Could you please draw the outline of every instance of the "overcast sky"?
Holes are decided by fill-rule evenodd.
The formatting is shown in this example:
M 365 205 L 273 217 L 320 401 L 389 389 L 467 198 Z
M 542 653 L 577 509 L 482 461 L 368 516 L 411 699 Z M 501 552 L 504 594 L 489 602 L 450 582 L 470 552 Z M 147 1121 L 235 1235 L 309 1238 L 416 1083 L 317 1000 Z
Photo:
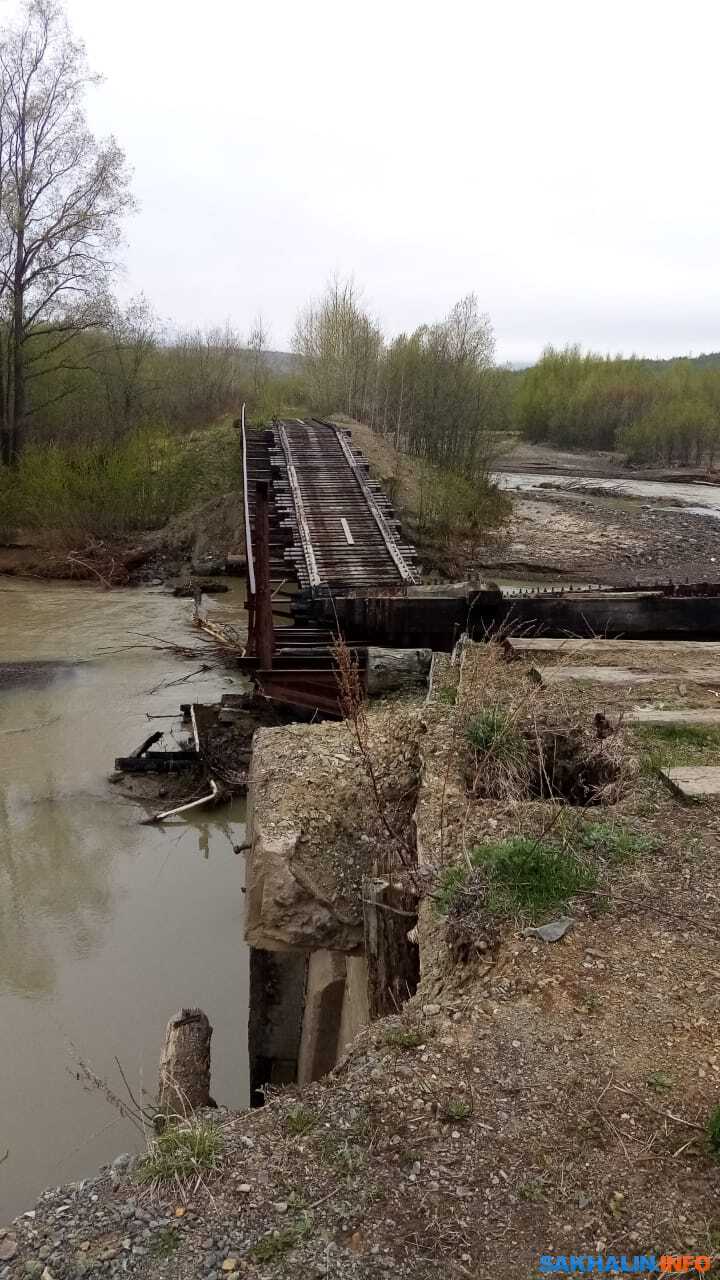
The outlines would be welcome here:
M 335 272 L 353 275 L 389 334 L 441 317 L 458 297 L 473 290 L 494 323 L 500 360 L 533 360 L 546 343 L 576 342 L 604 351 L 666 355 L 720 349 L 720 192 L 717 59 L 720 7 L 713 2 L 653 0 L 354 0 L 121 0 L 67 0 L 70 21 L 106 82 L 89 103 L 95 129 L 115 133 L 130 157 L 140 209 L 128 226 L 127 267 L 121 293 L 145 292 L 161 315 L 186 325 L 230 322 L 245 332 L 259 307 L 270 323 L 273 347 L 287 348 L 296 311 Z

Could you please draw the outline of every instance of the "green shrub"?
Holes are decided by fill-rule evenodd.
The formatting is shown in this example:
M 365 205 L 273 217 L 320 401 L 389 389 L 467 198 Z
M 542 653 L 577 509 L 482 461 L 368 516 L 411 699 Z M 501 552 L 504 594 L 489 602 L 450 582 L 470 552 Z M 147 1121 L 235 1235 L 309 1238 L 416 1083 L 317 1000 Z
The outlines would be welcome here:
M 237 434 L 225 426 L 181 438 L 150 431 L 138 432 L 117 444 L 53 445 L 27 447 L 15 468 L 0 467 L 0 528 L 49 531 L 105 539 L 161 526 L 169 517 L 207 496 L 240 486 L 240 464 Z

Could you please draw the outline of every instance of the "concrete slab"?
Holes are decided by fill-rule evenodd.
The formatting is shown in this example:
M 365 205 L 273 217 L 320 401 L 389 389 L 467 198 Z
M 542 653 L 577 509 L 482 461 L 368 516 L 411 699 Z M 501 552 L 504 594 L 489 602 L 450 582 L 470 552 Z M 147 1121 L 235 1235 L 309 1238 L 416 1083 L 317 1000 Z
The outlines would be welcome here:
M 546 685 L 557 685 L 581 682 L 598 684 L 631 686 L 639 684 L 667 683 L 690 683 L 720 687 L 720 668 L 679 667 L 673 671 L 648 671 L 619 667 L 589 665 L 585 666 L 558 665 L 554 666 L 532 666 L 530 674 L 535 680 Z
M 667 641 L 589 638 L 521 638 L 507 637 L 502 643 L 510 654 L 518 656 L 537 653 L 558 654 L 587 654 L 600 656 L 632 652 L 644 656 L 655 654 L 661 657 L 699 653 L 715 655 L 720 662 L 720 642 L 708 641 Z
M 720 708 L 702 709 L 695 710 L 642 708 L 638 706 L 624 716 L 626 721 L 647 725 L 664 725 L 720 727 Z
M 684 799 L 695 800 L 720 798 L 720 767 L 679 767 L 660 770 L 661 778 L 678 794 Z

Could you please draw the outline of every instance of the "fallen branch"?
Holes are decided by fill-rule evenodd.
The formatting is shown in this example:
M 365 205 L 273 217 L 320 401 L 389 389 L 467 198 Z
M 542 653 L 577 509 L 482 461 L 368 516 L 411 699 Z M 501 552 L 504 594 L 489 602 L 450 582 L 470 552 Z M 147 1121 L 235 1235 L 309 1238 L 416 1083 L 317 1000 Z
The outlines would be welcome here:
M 211 779 L 210 784 L 211 790 L 209 794 L 205 796 L 176 807 L 170 810 L 161 812 L 143 820 L 143 825 L 148 825 L 164 821 L 169 818 L 206 804 L 216 799 L 219 793 L 219 788 L 216 782 Z
M 196 670 L 185 675 L 171 680 L 162 681 L 156 686 L 147 691 L 148 695 L 154 694 L 160 690 L 184 683 L 198 675 L 203 674 L 211 669 L 208 664 L 204 664 Z
M 704 1132 L 704 1126 L 696 1122 L 692 1122 L 676 1115 L 662 1108 L 655 1107 L 642 1096 L 632 1091 L 613 1083 L 611 1086 L 614 1090 L 631 1097 L 645 1105 L 651 1111 L 675 1122 L 699 1131 Z

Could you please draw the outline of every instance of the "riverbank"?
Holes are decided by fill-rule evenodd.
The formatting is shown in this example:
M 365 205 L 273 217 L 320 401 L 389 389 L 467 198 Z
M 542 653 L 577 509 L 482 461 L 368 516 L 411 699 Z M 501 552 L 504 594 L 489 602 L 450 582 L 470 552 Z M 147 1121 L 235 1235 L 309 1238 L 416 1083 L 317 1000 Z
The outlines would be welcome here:
M 474 564 L 477 574 L 503 581 L 517 579 L 529 583 L 547 580 L 617 586 L 720 581 L 720 520 L 717 515 L 679 509 L 662 502 L 597 490 L 589 477 L 579 489 L 561 489 L 538 478 L 538 487 L 515 490 L 512 516 L 501 538 L 483 547 Z M 506 474 L 500 478 L 510 486 L 514 476 Z
M 390 443 L 361 424 L 350 423 L 354 440 L 369 460 L 372 473 L 393 496 L 409 536 L 415 540 L 425 578 L 439 580 L 490 578 L 524 583 L 558 581 L 620 586 L 638 583 L 720 581 L 720 486 L 697 482 L 693 473 L 626 469 L 617 454 L 566 454 L 538 446 L 520 445 L 505 453 L 493 466 L 500 491 L 479 514 L 478 527 L 471 535 L 460 526 L 442 533 L 422 516 L 428 481 L 421 463 L 397 452 Z M 223 568 L 229 554 L 241 563 L 244 553 L 241 489 L 232 489 L 182 510 L 159 528 L 117 540 L 77 539 L 47 531 L 20 530 L 14 545 L 0 546 L 0 573 L 29 577 L 85 580 L 116 585 L 164 583 L 174 586 Z M 238 444 L 230 426 L 208 433 L 216 469 L 223 450 L 229 457 Z
M 586 450 L 564 450 L 541 444 L 531 444 L 516 435 L 509 435 L 500 440 L 498 453 L 493 459 L 493 471 L 500 472 L 562 473 L 569 475 L 624 479 L 632 478 L 660 482 L 720 482 L 720 473 L 717 469 L 694 466 L 649 466 L 630 462 L 626 454 L 618 451 Z
M 687 680 L 685 651 L 664 650 L 573 654 L 586 678 L 563 686 L 532 678 L 535 655 L 509 663 L 495 646 L 465 645 L 455 658 L 436 657 L 430 701 L 403 701 L 421 758 L 421 778 L 410 823 L 417 836 L 421 978 L 417 993 L 400 1012 L 363 1030 L 330 1076 L 302 1090 L 281 1090 L 258 1112 L 222 1115 L 220 1167 L 182 1184 L 150 1191 L 123 1159 L 95 1181 L 50 1193 L 4 1237 L 8 1280 L 27 1275 L 127 1275 L 215 1280 L 232 1273 L 264 1280 L 285 1275 L 361 1277 L 502 1277 L 529 1280 L 543 1255 L 715 1254 L 718 1159 L 711 1144 L 720 1085 L 716 1039 L 720 925 L 716 889 L 720 867 L 713 806 L 682 805 L 656 775 L 659 764 L 718 762 L 718 731 L 675 735 L 629 726 L 628 711 L 639 704 L 713 711 L 712 688 Z M 340 770 L 322 791 L 296 787 L 275 823 L 310 827 L 323 867 L 339 820 L 359 839 L 379 818 L 361 798 L 352 806 Z M 544 767 L 557 795 L 533 794 L 533 774 L 516 767 L 518 733 L 526 743 L 556 743 Z M 663 684 L 593 684 L 598 664 L 676 670 Z M 337 758 L 339 725 L 288 729 L 299 763 L 305 747 Z M 362 768 L 357 741 L 348 731 L 342 753 Z M 713 670 L 714 650 L 693 653 L 692 663 Z M 596 804 L 577 803 L 580 786 L 597 786 Z M 529 847 L 514 873 L 511 849 L 524 837 Z M 536 930 L 554 919 L 563 923 L 548 942 Z M 367 744 L 372 758 L 376 712 L 369 711 Z M 562 653 L 543 657 L 543 665 L 568 665 Z M 543 858 L 553 857 L 551 881 L 542 878 Z M 387 705 L 378 709 L 380 731 L 392 712 Z

